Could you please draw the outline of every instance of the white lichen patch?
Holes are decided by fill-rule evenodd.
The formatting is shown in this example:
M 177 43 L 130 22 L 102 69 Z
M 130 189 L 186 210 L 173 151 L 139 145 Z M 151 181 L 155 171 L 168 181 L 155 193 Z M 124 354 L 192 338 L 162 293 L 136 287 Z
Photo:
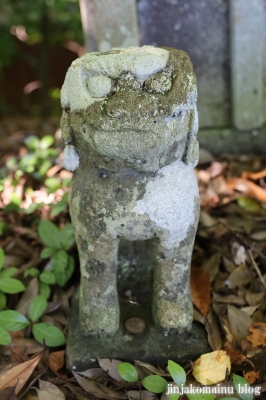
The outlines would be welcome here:
M 104 97 L 108 95 L 112 88 L 112 80 L 107 76 L 90 76 L 87 80 L 86 82 L 88 91 L 92 98 L 93 97 L 100 98 Z
M 117 78 L 122 72 L 127 71 L 133 74 L 143 81 L 153 74 L 165 68 L 169 57 L 169 51 L 151 46 L 143 46 L 141 47 L 131 47 L 120 49 L 112 49 L 114 53 L 109 53 L 107 58 L 105 54 L 99 55 L 84 55 L 81 59 L 86 66 L 87 71 L 92 73 L 96 70 L 98 73 L 107 74 L 113 78 Z
M 73 62 L 67 73 L 61 92 L 61 103 L 63 108 L 70 108 L 70 111 L 85 109 L 96 101 L 102 100 L 109 92 L 112 85 L 111 78 L 117 78 L 122 73 L 126 71 L 131 73 L 138 78 L 142 82 L 153 74 L 165 68 L 170 54 L 167 50 L 150 46 L 144 46 L 142 47 L 131 47 L 123 49 L 113 49 L 108 55 L 97 53 L 88 53 Z
M 188 230 L 190 226 L 194 225 L 195 221 L 195 198 L 199 197 L 197 182 L 192 165 L 187 165 L 180 161 L 175 162 L 162 168 L 155 179 L 147 183 L 146 188 L 146 192 L 143 198 L 137 201 L 137 205 L 132 210 L 138 214 L 147 214 L 157 227 L 165 229 L 169 232 L 169 237 L 167 241 L 164 245 L 169 248 L 177 244 L 187 237 Z
M 79 164 L 79 156 L 74 146 L 72 145 L 66 145 L 65 149 L 64 150 L 64 166 L 68 171 L 72 171 L 73 172 L 78 168 Z

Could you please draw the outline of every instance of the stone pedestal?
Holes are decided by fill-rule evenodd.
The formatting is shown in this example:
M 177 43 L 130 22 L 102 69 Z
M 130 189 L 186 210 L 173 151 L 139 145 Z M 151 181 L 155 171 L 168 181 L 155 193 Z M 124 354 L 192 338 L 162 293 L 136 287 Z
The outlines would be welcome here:
M 118 287 L 120 302 L 120 326 L 118 331 L 112 335 L 105 334 L 91 335 L 82 334 L 79 324 L 79 291 L 77 290 L 75 298 L 72 304 L 72 308 L 67 345 L 67 365 L 69 369 L 81 371 L 98 366 L 97 358 L 112 358 L 127 361 L 139 360 L 155 365 L 166 366 L 169 359 L 180 363 L 186 363 L 197 358 L 202 354 L 210 351 L 208 344 L 206 332 L 203 326 L 197 322 L 193 322 L 192 327 L 183 333 L 178 333 L 175 329 L 165 330 L 154 323 L 151 310 L 153 259 L 153 243 L 122 241 L 120 248 L 120 255 L 118 277 Z M 142 333 L 134 334 L 128 332 L 125 328 L 125 322 L 132 317 L 140 317 L 146 322 L 146 328 Z M 146 268 L 142 269 L 145 264 Z

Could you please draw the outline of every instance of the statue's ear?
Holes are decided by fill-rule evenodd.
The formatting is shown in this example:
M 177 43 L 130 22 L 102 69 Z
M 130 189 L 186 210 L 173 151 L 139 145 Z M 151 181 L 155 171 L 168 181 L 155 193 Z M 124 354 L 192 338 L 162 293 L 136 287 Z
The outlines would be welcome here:
M 186 149 L 183 159 L 183 162 L 187 164 L 193 164 L 193 168 L 194 167 L 197 165 L 199 157 L 199 144 L 196 136 L 191 137 L 190 135 L 187 140 Z
M 183 163 L 184 161 L 187 165 L 188 164 L 192 163 L 194 167 L 197 165 L 199 157 L 199 145 L 197 140 L 198 124 L 198 115 L 196 105 L 191 113 L 190 120 L 190 131 L 188 134 L 185 153 L 183 157 Z
M 65 143 L 71 143 L 72 139 L 72 131 L 70 121 L 70 115 L 68 111 L 67 110 L 63 110 L 63 111 L 60 122 L 61 132 L 61 136 Z

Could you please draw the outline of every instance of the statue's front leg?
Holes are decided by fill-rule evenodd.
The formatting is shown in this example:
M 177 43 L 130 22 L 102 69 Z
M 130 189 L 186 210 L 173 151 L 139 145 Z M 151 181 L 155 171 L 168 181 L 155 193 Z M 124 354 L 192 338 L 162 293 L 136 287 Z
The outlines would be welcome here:
M 181 332 L 185 329 L 189 328 L 193 319 L 193 308 L 190 290 L 190 269 L 191 259 L 197 223 L 195 220 L 195 226 L 190 229 L 186 239 L 171 248 L 166 242 L 161 241 L 157 249 L 157 259 L 158 263 L 155 270 L 154 279 L 153 312 L 155 321 L 162 327 L 168 329 L 176 329 Z
M 81 267 L 80 305 L 80 324 L 84 333 L 91 333 L 91 334 L 103 332 L 109 333 L 113 333 L 119 328 L 119 305 L 118 301 L 116 277 L 117 263 L 118 239 L 103 235 L 97 238 L 88 237 L 91 233 L 88 227 L 88 233 L 87 237 L 80 238 L 78 245 Z
M 91 215 L 87 211 L 87 202 L 89 198 L 85 187 L 81 195 L 78 191 L 74 183 L 78 184 L 78 175 L 76 175 L 70 191 L 70 214 L 74 229 L 79 254 L 81 274 L 80 295 L 80 325 L 84 334 L 96 334 L 102 332 L 113 333 L 119 328 L 119 306 L 118 302 L 116 278 L 118 247 L 118 238 L 107 233 L 104 224 L 100 225 L 97 214 Z

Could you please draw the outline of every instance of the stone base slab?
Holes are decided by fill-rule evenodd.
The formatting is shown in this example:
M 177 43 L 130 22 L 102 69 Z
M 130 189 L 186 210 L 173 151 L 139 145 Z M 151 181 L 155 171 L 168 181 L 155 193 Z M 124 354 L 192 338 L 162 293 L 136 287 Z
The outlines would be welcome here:
M 180 363 L 186 363 L 191 360 L 195 360 L 202 354 L 211 351 L 208 344 L 206 332 L 204 328 L 201 324 L 194 322 L 190 330 L 180 334 L 175 330 L 171 330 L 167 331 L 159 327 L 155 327 L 152 321 L 149 307 L 140 307 L 136 305 L 128 304 L 121 304 L 121 322 L 120 329 L 113 335 L 104 334 L 95 336 L 86 336 L 80 330 L 78 316 L 78 301 L 77 296 L 72 305 L 72 313 L 70 321 L 68 338 L 67 343 L 67 367 L 71 370 L 81 371 L 98 366 L 97 358 L 112 358 L 130 362 L 138 360 L 165 368 L 169 359 Z M 132 334 L 126 331 L 124 324 L 126 320 L 131 317 L 138 317 L 143 318 L 146 323 L 146 328 L 144 332 L 136 334 Z

